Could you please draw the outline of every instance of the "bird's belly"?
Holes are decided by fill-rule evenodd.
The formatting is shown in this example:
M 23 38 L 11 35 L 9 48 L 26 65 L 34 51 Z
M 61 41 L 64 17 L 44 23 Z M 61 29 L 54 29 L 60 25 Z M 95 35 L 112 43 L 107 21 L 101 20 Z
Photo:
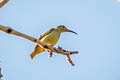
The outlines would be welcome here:
M 59 36 L 55 34 L 53 35 L 54 34 L 50 34 L 46 36 L 39 41 L 41 41 L 45 42 L 53 46 L 54 45 L 56 44 L 59 38 Z

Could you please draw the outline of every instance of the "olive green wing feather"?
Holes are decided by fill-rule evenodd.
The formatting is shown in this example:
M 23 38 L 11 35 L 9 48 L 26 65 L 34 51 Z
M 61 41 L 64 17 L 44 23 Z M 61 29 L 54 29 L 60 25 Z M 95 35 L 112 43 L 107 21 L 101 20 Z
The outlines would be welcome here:
M 42 35 L 41 34 L 39 39 L 40 40 L 44 37 L 50 33 L 55 29 L 53 28 L 49 30 Z M 36 50 L 38 46 L 39 48 L 39 45 L 36 45 L 35 48 Z
M 40 40 L 44 37 L 50 33 L 55 29 L 53 28 L 49 30 L 42 35 L 40 36 L 39 40 Z

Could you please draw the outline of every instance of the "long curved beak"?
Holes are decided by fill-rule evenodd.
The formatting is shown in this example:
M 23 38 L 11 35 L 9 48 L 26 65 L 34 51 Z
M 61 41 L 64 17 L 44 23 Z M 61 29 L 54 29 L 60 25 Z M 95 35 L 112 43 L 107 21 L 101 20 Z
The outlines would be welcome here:
M 66 32 L 71 32 L 75 34 L 79 34 L 71 30 L 67 29 Z

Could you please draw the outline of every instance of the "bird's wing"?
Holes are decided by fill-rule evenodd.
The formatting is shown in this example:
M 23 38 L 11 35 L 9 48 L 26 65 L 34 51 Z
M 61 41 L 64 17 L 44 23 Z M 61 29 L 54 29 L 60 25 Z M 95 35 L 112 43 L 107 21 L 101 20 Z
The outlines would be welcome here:
M 53 28 L 49 30 L 42 35 L 40 36 L 39 40 L 40 40 L 44 37 L 50 33 L 55 29 Z
M 44 37 L 50 33 L 55 29 L 53 28 L 49 30 L 42 35 L 40 36 L 39 40 L 40 40 Z M 39 47 L 38 43 L 35 47 L 36 50 L 38 46 Z

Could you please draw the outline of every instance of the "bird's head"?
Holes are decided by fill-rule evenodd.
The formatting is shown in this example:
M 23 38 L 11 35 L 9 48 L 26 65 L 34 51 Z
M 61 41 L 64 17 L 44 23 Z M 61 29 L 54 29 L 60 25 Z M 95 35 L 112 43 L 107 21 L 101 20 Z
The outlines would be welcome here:
M 71 32 L 75 34 L 77 34 L 77 33 L 73 31 L 68 29 L 63 25 L 60 25 L 55 28 L 59 30 L 62 32 Z

